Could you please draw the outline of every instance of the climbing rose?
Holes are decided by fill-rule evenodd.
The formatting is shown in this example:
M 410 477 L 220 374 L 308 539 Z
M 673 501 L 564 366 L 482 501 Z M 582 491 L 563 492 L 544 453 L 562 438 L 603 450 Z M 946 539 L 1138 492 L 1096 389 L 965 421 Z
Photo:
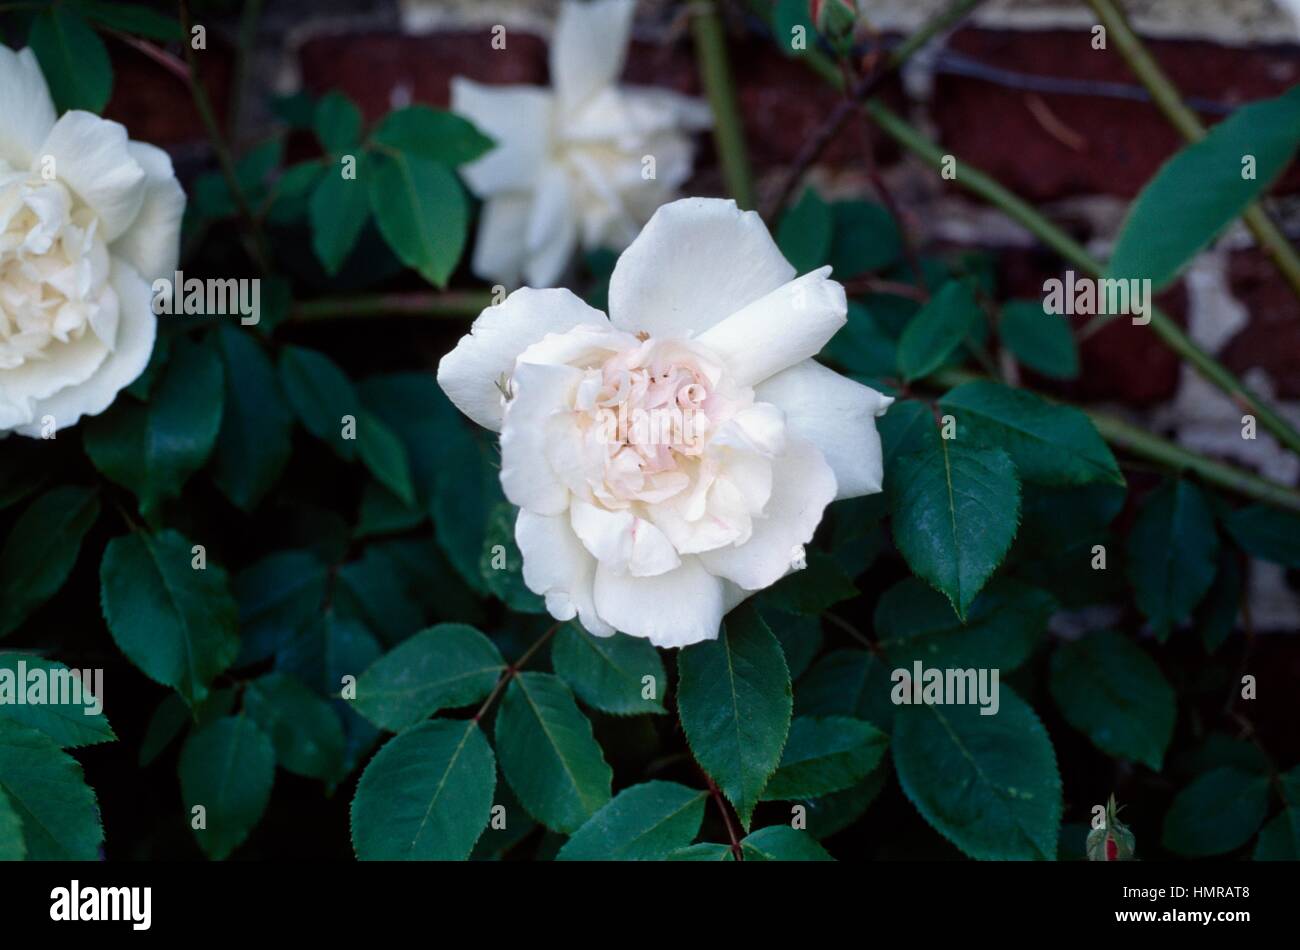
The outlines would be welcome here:
M 558 283 L 578 247 L 624 249 L 658 206 L 674 197 L 691 172 L 694 151 L 688 132 L 709 126 L 709 111 L 703 103 L 660 89 L 616 86 L 624 64 L 636 0 L 598 0 L 591 2 L 563 2 L 550 49 L 552 89 L 521 85 L 491 86 L 456 77 L 452 85 L 452 108 L 496 140 L 496 147 L 463 169 L 469 187 L 485 201 L 471 265 L 477 276 L 514 288 L 521 278 L 532 287 L 551 287 Z
M 501 434 L 501 480 L 506 497 L 521 509 L 515 526 L 525 582 L 559 621 L 577 617 L 588 632 L 606 637 L 618 630 L 668 648 L 716 638 L 725 611 L 802 565 L 803 551 L 831 501 L 881 491 L 882 458 L 875 422 L 893 400 L 824 367 L 811 359 L 846 321 L 845 293 L 826 267 L 797 278 L 758 216 L 724 200 L 691 198 L 664 205 L 620 258 L 609 283 L 609 318 L 566 290 L 521 289 L 485 311 L 439 366 L 438 381 L 453 403 L 476 422 Z
M 185 199 L 166 153 L 152 146 L 130 141 L 123 126 L 83 111 L 70 111 L 58 118 L 44 77 L 33 53 L 0 46 L 0 437 L 12 432 L 37 437 L 75 424 L 82 416 L 99 414 L 144 370 L 153 349 L 157 319 L 151 308 L 151 283 L 175 271 Z

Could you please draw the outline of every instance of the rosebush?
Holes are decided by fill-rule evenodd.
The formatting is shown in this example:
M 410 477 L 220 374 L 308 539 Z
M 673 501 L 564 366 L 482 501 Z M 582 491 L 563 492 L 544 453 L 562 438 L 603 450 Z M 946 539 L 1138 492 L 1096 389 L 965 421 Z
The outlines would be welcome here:
M 273 98 L 277 133 L 234 152 L 208 101 L 203 25 L 130 5 L 69 0 L 5 16 L 0 51 L 0 431 L 0 660 L 0 859 L 319 856 L 348 859 L 811 860 L 961 855 L 984 860 L 1221 856 L 1295 859 L 1300 852 L 1300 768 L 1289 722 L 1263 696 L 1295 695 L 1281 664 L 1262 663 L 1250 616 L 1253 561 L 1300 569 L 1300 492 L 1188 449 L 1102 409 L 1071 404 L 1082 324 L 1005 293 L 990 255 L 916 247 L 890 194 L 832 199 L 804 181 L 813 153 L 765 184 L 758 214 L 716 12 L 695 9 L 694 41 L 709 101 L 619 84 L 634 10 L 631 0 L 566 1 L 550 52 L 553 90 L 456 83 L 450 110 L 409 104 L 369 118 L 343 92 Z M 955 183 L 1010 211 L 1077 271 L 1167 285 L 1240 214 L 1252 218 L 1300 144 L 1300 87 L 1239 110 L 1170 158 L 1134 202 L 1108 263 L 1098 262 L 1047 218 L 957 159 Z M 878 129 L 941 170 L 951 157 L 873 97 L 873 72 L 899 66 L 845 3 L 749 2 L 747 26 L 855 98 Z M 186 80 L 213 139 L 209 165 L 178 185 L 166 154 L 101 116 L 115 81 L 105 43 L 126 36 Z M 1300 448 L 1295 429 L 1153 308 L 1123 332 L 1158 335 L 1285 449 Z M 709 134 L 731 199 L 696 193 L 695 159 Z M 33 694 L 71 670 L 97 671 L 92 695 Z M 661 438 L 624 424 L 654 410 L 692 427 Z

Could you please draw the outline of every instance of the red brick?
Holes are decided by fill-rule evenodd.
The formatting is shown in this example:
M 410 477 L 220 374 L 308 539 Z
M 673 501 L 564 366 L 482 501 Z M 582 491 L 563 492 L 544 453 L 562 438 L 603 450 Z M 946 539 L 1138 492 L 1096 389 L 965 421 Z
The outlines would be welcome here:
M 964 76 L 941 74 L 936 83 L 933 112 L 944 143 L 1021 195 L 1035 202 L 1084 193 L 1105 193 L 1129 197 L 1136 192 L 1183 142 L 1153 104 L 1101 96 L 1028 92 Z M 1150 49 L 1184 95 L 1231 106 L 1279 94 L 1300 79 L 1300 49 L 1293 46 L 1230 48 L 1203 42 L 1151 40 Z M 1039 77 L 1118 83 L 1141 88 L 1113 44 L 1106 50 L 1092 50 L 1090 32 L 1060 31 L 1023 32 L 964 29 L 953 37 L 951 49 L 989 66 Z M 1033 114 L 1030 103 L 1036 98 L 1065 129 L 1064 138 L 1077 137 L 1079 148 L 1072 148 Z M 1300 175 L 1294 169 L 1282 186 L 1284 191 L 1300 190 Z

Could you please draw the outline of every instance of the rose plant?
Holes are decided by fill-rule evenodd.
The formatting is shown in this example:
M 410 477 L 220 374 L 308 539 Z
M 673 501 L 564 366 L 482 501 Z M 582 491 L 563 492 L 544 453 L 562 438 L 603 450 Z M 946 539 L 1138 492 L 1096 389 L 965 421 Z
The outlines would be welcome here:
M 1295 731 L 1271 703 L 1294 692 L 1285 662 L 1259 662 L 1260 640 L 1285 658 L 1292 638 L 1251 634 L 1256 561 L 1300 569 L 1300 496 L 1295 487 L 1191 450 L 1103 407 L 1071 402 L 1089 365 L 1078 325 L 1006 290 L 994 253 L 917 244 L 883 175 L 870 196 L 805 173 L 858 110 L 884 135 L 1007 212 L 1078 271 L 1169 284 L 1239 214 L 1249 223 L 1300 144 L 1298 90 L 1244 106 L 1173 155 L 1136 198 L 1105 264 L 1045 216 L 871 98 L 880 77 L 973 6 L 965 0 L 892 49 L 842 3 L 756 0 L 725 23 L 709 6 L 683 5 L 708 102 L 622 82 L 635 9 L 629 0 L 564 3 L 550 41 L 550 85 L 522 87 L 456 79 L 447 105 L 363 106 L 343 90 L 268 97 L 275 133 L 237 148 L 209 100 L 213 62 L 193 24 L 130 5 L 64 0 L 1 14 L 0 143 L 0 615 L 0 859 L 299 857 L 420 860 L 811 860 L 964 855 L 973 859 L 1296 858 Z M 850 95 L 798 149 L 793 164 L 750 175 L 727 56 L 764 41 Z M 212 148 L 177 165 L 101 113 L 118 108 L 108 47 L 124 38 L 189 95 Z M 1293 426 L 1155 308 L 1149 326 L 1122 322 L 1108 333 L 1155 336 L 1230 400 L 1279 454 L 1300 447 Z M 105 702 L 17 702 L 35 684 L 86 667 L 101 671 Z M 154 312 L 150 285 L 181 270 L 204 290 L 183 313 Z M 229 289 L 254 280 L 258 312 L 234 313 Z M 667 19 L 644 37 L 688 45 Z M 484 62 L 516 54 L 481 33 Z M 694 161 L 706 125 L 720 161 Z

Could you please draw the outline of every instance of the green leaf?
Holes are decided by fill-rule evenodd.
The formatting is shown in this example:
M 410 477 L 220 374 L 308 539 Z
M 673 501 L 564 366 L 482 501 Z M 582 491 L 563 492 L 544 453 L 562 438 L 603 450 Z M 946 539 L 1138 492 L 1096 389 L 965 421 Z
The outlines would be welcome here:
M 270 739 L 246 716 L 221 718 L 191 733 L 180 752 L 179 767 L 182 801 L 187 817 L 192 817 L 197 806 L 203 806 L 206 823 L 204 828 L 191 827 L 201 849 L 210 859 L 223 860 L 242 844 L 261 818 L 269 799 L 274 779 L 275 753 Z
M 527 672 L 515 675 L 505 691 L 495 725 L 496 745 L 502 771 L 522 804 L 534 818 L 553 830 L 570 835 L 611 799 L 612 771 L 593 735 L 591 724 L 578 708 L 568 688 L 555 675 Z
M 1135 592 L 1138 607 L 1151 623 L 1160 642 L 1166 640 L 1172 626 L 1188 618 L 1209 589 L 1214 579 L 1219 547 L 1212 510 L 1201 491 L 1190 481 L 1181 479 L 1162 485 L 1146 499 L 1130 532 L 1127 547 L 1127 574 Z
M 1034 711 L 1003 684 L 1000 689 L 1000 707 L 995 715 L 983 715 L 979 705 L 903 705 L 898 708 L 892 742 L 894 763 L 903 790 L 925 819 L 969 857 L 981 860 L 1051 860 L 1055 857 L 1062 810 L 1061 782 L 1051 741 Z
M 471 122 L 456 114 L 422 105 L 415 105 L 387 113 L 371 137 L 373 142 L 407 154 L 453 167 L 473 161 L 493 147 L 493 141 L 478 130 Z
M 38 497 L 16 521 L 0 552 L 0 638 L 18 628 L 29 615 L 61 589 L 77 560 L 84 537 L 98 518 L 100 508 L 97 491 L 78 487 L 65 487 L 52 490 Z
M 1183 857 L 1199 857 L 1223 854 L 1243 846 L 1259 829 L 1264 820 L 1268 804 L 1269 780 L 1267 776 L 1250 773 L 1236 767 L 1223 767 L 1204 773 L 1178 793 L 1165 817 L 1162 838 L 1163 847 Z
M 1019 524 L 1020 484 L 1011 458 L 999 448 L 974 448 L 942 439 L 929 449 L 897 459 L 897 481 L 892 498 L 893 528 L 896 544 L 914 573 L 948 597 L 959 617 L 966 619 L 970 606 L 1008 551 Z
M 21 819 L 5 792 L 0 789 L 0 862 L 15 862 L 24 860 L 26 856 L 26 844 L 24 839 Z
M 1300 145 L 1300 87 L 1293 87 L 1281 96 L 1245 105 L 1209 130 L 1203 139 L 1184 147 L 1165 163 L 1132 203 L 1107 270 L 1107 277 L 1150 279 L 1158 291 L 1174 278 L 1180 269 L 1279 177 Z M 1253 159 L 1253 176 L 1246 177 L 1246 157 Z
M 34 16 L 27 43 L 36 54 L 58 111 L 81 110 L 100 114 L 108 102 L 113 86 L 113 70 L 104 42 L 76 11 L 64 5 L 56 5 Z
M 345 740 L 339 718 L 329 704 L 310 690 L 297 677 L 274 671 L 249 683 L 245 692 L 245 711 L 270 739 L 279 765 L 293 774 L 332 782 L 342 777 Z
M 896 707 L 890 702 L 891 670 L 881 657 L 860 649 L 842 649 L 833 651 L 820 659 L 800 682 L 795 692 L 795 712 L 802 717 L 846 716 L 868 721 L 887 733 L 891 729 Z
M 51 476 L 51 468 L 47 463 L 49 459 L 41 454 L 48 443 L 44 440 L 24 439 L 11 440 L 4 453 L 0 455 L 0 510 L 18 503 L 39 489 Z
M 815 548 L 806 550 L 806 568 L 778 581 L 766 594 L 766 600 L 772 607 L 789 613 L 809 615 L 822 613 L 835 604 L 854 597 L 859 593 L 852 580 L 831 556 Z
M 803 674 L 821 651 L 823 640 L 820 620 L 818 616 L 794 614 L 771 606 L 767 598 L 760 597 L 756 602 L 763 620 L 779 641 L 792 680 Z
M 212 479 L 231 502 L 246 513 L 254 510 L 280 477 L 290 457 L 293 417 L 284 399 L 271 361 L 260 345 L 246 333 L 229 326 L 221 326 L 216 335 L 216 343 L 222 359 L 226 399 L 212 467 Z
M 974 600 L 964 625 L 957 619 L 945 598 L 915 578 L 907 578 L 887 590 L 877 603 L 873 621 L 879 642 L 891 661 L 907 667 L 919 659 L 925 666 L 940 668 L 997 668 L 1007 672 L 1021 665 L 1037 647 L 1057 606 L 1054 597 L 1042 590 L 1005 577 L 996 579 Z
M 312 246 L 317 258 L 328 275 L 333 276 L 337 274 L 353 250 L 370 216 L 370 200 L 366 182 L 371 167 L 363 154 L 357 157 L 357 174 L 355 178 L 344 178 L 341 167 L 328 167 L 316 183 L 308 203 L 308 213 L 312 236 Z
M 1086 414 L 1075 408 L 1048 402 L 1028 392 L 981 380 L 962 385 L 948 392 L 939 402 L 941 409 L 953 414 L 956 420 L 958 440 L 972 439 L 975 444 L 1003 449 L 1011 456 L 1022 480 L 1050 485 L 1080 485 L 1096 481 L 1124 482 L 1118 463 Z
M 1124 636 L 1104 630 L 1071 642 L 1063 642 L 1052 657 L 1050 684 L 1051 693 L 1067 722 L 1088 736 L 1098 748 L 1112 756 L 1136 760 L 1159 772 L 1174 729 L 1176 713 L 1175 692 L 1150 656 Z
M 847 322 L 835 335 L 823 351 L 823 356 L 851 373 L 876 379 L 891 378 L 898 376 L 897 359 L 897 341 L 885 330 L 869 307 L 852 300 L 847 303 Z
M 244 666 L 264 660 L 293 639 L 299 630 L 320 611 L 327 590 L 328 568 L 314 552 L 292 550 L 272 554 L 244 569 L 234 578 L 233 591 L 238 606 L 241 644 L 237 665 Z
M 0 717 L 0 794 L 7 798 L 9 807 L 21 822 L 25 859 L 36 861 L 97 861 L 103 840 L 103 833 L 95 794 L 85 781 L 80 765 L 45 734 L 20 723 Z M 10 839 L 9 850 L 16 848 Z M 0 842 L 7 836 L 0 832 Z
M 953 280 L 945 283 L 920 310 L 904 329 L 898 347 L 898 367 L 907 382 L 925 377 L 939 368 L 960 347 L 976 325 L 982 315 L 969 282 Z
M 587 820 L 558 852 L 557 860 L 611 861 L 664 860 L 674 851 L 689 845 L 698 832 L 703 818 L 707 793 L 672 782 L 651 781 L 624 789 Z
M 723 862 L 735 860 L 732 848 L 728 845 L 713 843 L 701 843 L 678 849 L 672 852 L 667 856 L 666 861 L 704 861 Z
M 765 785 L 779 764 L 790 727 L 792 705 L 790 679 L 780 645 L 752 605 L 746 603 L 727 616 L 717 640 L 700 642 L 678 652 L 678 710 L 688 743 L 697 762 L 715 780 L 734 806 L 746 830 Z
M 888 764 L 881 764 L 854 787 L 807 801 L 808 832 L 819 840 L 824 840 L 854 825 L 863 815 L 882 790 L 891 769 Z
M 415 504 L 415 491 L 412 483 L 410 465 L 405 449 L 401 441 L 383 421 L 368 411 L 361 409 L 357 413 L 357 447 L 361 460 L 379 482 L 406 504 Z
M 174 739 L 176 739 L 192 720 L 192 714 L 184 700 L 176 692 L 169 692 L 155 709 L 146 726 L 145 733 L 140 745 L 137 758 L 138 765 L 142 769 L 150 765 Z M 215 697 L 223 695 L 221 692 L 210 694 L 209 701 Z M 222 715 L 229 711 L 223 710 Z
M 1300 516 L 1265 505 L 1251 505 L 1232 511 L 1224 520 L 1226 528 L 1233 539 L 1251 556 L 1283 565 L 1292 569 L 1300 569 Z
M 740 841 L 745 861 L 830 861 L 834 860 L 815 838 L 806 831 L 797 830 L 787 825 L 777 825 L 760 829 Z
M 588 706 L 616 715 L 632 715 L 642 713 L 665 713 L 662 703 L 668 679 L 657 650 L 646 640 L 616 633 L 611 637 L 596 637 L 568 623 L 557 632 L 552 649 L 552 659 L 555 671 Z M 644 677 L 652 677 L 655 699 L 643 699 Z
M 238 654 L 237 612 L 223 568 L 209 562 L 205 570 L 192 569 L 191 543 L 170 528 L 154 535 L 137 532 L 111 540 L 106 548 L 100 568 L 102 610 L 110 632 L 127 658 L 150 678 L 181 693 L 192 706 L 204 698 L 213 679 L 228 668 Z
M 315 107 L 313 119 L 314 130 L 325 151 L 332 155 L 339 155 L 352 149 L 360 143 L 363 120 L 360 109 L 347 96 L 333 89 L 318 100 Z
M 363 489 L 355 535 L 359 539 L 403 533 L 421 525 L 428 516 L 423 508 L 406 504 L 377 482 L 369 480 Z
M 112 481 L 132 491 L 138 497 L 141 511 L 147 518 L 158 512 L 163 501 L 179 497 L 187 479 L 206 463 L 215 445 L 221 427 L 224 399 L 223 365 L 212 348 L 183 339 L 175 341 L 169 363 L 148 403 L 141 404 L 130 399 L 119 399 L 108 413 L 89 419 L 84 425 L 84 446 L 96 468 Z
M 1207 652 L 1212 654 L 1220 648 L 1234 630 L 1241 607 L 1242 586 L 1243 582 L 1241 564 L 1236 551 L 1224 545 L 1220 551 L 1216 578 L 1208 595 L 1197 610 L 1196 625 Z
M 805 274 L 826 264 L 831 245 L 833 221 L 831 208 L 818 194 L 815 189 L 807 188 L 799 201 L 781 217 L 776 241 L 782 253 L 799 274 Z
M 811 18 L 809 3 L 805 0 L 776 0 L 772 10 L 772 25 L 777 47 L 788 57 L 798 58 L 808 55 L 809 49 L 816 50 L 816 27 Z M 796 37 L 802 37 L 802 44 L 796 45 Z M 801 28 L 803 32 L 798 34 L 795 28 Z
M 1257 861 L 1300 861 L 1300 808 L 1288 807 L 1281 811 L 1261 829 L 1252 858 Z
M 359 860 L 466 860 L 489 820 L 496 783 L 496 767 L 492 749 L 475 721 L 431 720 L 404 731 L 384 745 L 363 771 L 351 807 L 352 844 Z
M 36 729 L 46 735 L 63 748 L 79 747 L 113 741 L 117 738 L 92 691 L 92 684 L 83 682 L 79 671 L 72 671 L 63 664 L 36 656 L 18 653 L 2 653 L 0 657 L 0 716 Z M 24 680 L 32 670 L 40 670 L 47 690 L 40 702 L 34 702 L 29 690 L 26 704 L 17 704 L 12 690 L 22 690 Z
M 867 722 L 845 717 L 831 717 L 820 719 L 801 717 L 792 722 L 788 739 L 778 768 L 763 791 L 762 800 L 789 800 L 813 798 L 850 788 L 864 779 L 880 762 L 888 743 L 888 736 Z
M 842 281 L 869 272 L 882 270 L 899 260 L 903 251 L 902 236 L 892 215 L 884 206 L 871 202 L 854 200 L 837 202 L 832 205 L 833 231 L 829 261 L 837 278 Z
M 379 659 L 358 678 L 355 708 L 370 721 L 381 728 L 397 732 L 441 710 L 460 707 L 481 701 L 490 693 L 507 666 L 495 645 L 479 631 L 462 624 L 441 624 L 416 634 Z
M 444 165 L 408 152 L 394 154 L 373 154 L 369 174 L 370 202 L 381 233 L 399 259 L 438 287 L 444 287 L 459 261 L 466 242 L 469 222 L 468 204 L 462 188 L 454 173 Z
M 331 611 L 317 617 L 301 629 L 296 637 L 278 653 L 276 667 L 297 676 L 320 695 L 329 698 L 330 705 L 341 721 L 344 735 L 343 763 L 342 774 L 349 774 L 379 735 L 377 729 L 357 712 L 353 701 L 336 698 L 345 685 L 344 677 L 357 675 L 371 665 L 381 652 L 379 644 L 366 628 L 357 622 Z
M 526 587 L 522 574 L 523 559 L 514 537 L 517 509 L 505 501 L 493 507 L 485 533 L 479 572 L 488 591 L 516 612 L 540 614 L 545 612 L 545 601 Z
M 123 3 L 116 0 L 74 0 L 73 4 L 78 12 L 101 27 L 162 42 L 177 42 L 184 36 L 180 24 L 173 18 L 161 14 L 147 7 L 131 3 Z
M 354 460 L 357 450 L 356 439 L 343 438 L 345 415 L 356 419 L 361 403 L 356 391 L 348 377 L 331 359 L 316 351 L 294 346 L 285 346 L 280 357 L 279 372 L 281 384 L 291 406 L 308 431 L 326 444 L 345 461 Z
M 1045 312 L 1041 300 L 1012 300 L 1002 306 L 998 328 L 1002 343 L 1025 366 L 1047 377 L 1066 380 L 1077 378 L 1080 372 L 1078 349 L 1068 321 L 1063 315 Z

